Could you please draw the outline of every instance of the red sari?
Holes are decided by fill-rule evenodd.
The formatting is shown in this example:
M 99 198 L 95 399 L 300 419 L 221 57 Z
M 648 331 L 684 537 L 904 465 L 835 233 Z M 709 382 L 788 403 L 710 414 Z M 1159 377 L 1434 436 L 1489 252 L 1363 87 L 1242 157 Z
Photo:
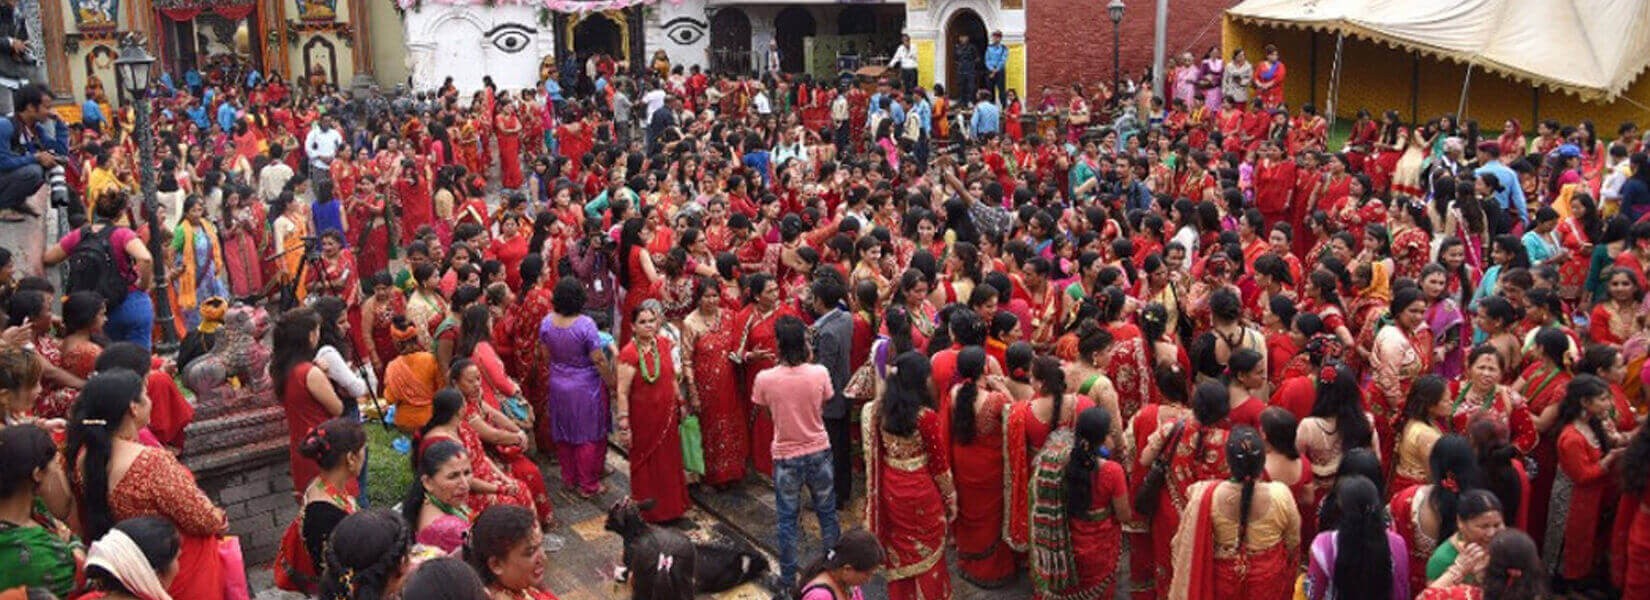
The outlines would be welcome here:
M 755 378 L 758 373 L 777 364 L 776 358 L 760 358 L 752 357 L 744 364 L 743 385 L 740 389 L 741 405 L 746 412 L 751 414 L 750 425 L 750 451 L 756 470 L 771 477 L 773 472 L 772 443 L 775 429 L 769 410 L 753 407 L 751 397 Z M 768 314 L 759 314 L 757 306 L 752 305 L 744 309 L 734 323 L 741 323 L 739 347 L 743 353 L 752 353 L 765 350 L 772 356 L 777 357 L 777 339 L 774 327 L 779 318 L 785 316 L 801 317 L 790 303 L 779 303 Z
M 352 195 L 346 196 L 350 233 L 346 236 L 353 247 L 360 274 L 367 276 L 381 272 L 387 272 L 389 243 L 388 223 L 383 218 L 386 208 L 386 201 L 381 195 L 373 194 L 369 196 Z
M 1177 555 L 1175 576 L 1170 596 L 1190 600 L 1269 600 L 1292 597 L 1297 576 L 1298 515 L 1294 515 L 1293 500 L 1286 485 L 1273 482 L 1255 483 L 1254 496 L 1271 501 L 1271 510 L 1261 518 L 1249 521 L 1246 539 L 1238 539 L 1239 524 L 1228 522 L 1214 509 L 1213 502 L 1219 481 L 1205 481 L 1195 485 L 1187 492 L 1194 500 L 1187 506 L 1184 525 L 1177 531 L 1173 545 Z M 1275 536 L 1279 539 L 1257 547 L 1256 542 Z M 1232 539 L 1224 539 L 1223 531 L 1230 531 Z
M 121 479 L 111 483 L 108 493 L 109 508 L 116 521 L 142 516 L 156 516 L 171 522 L 178 530 L 181 546 L 177 561 L 178 571 L 189 575 L 176 577 L 166 589 L 171 597 L 209 600 L 224 598 L 224 582 L 219 546 L 220 536 L 229 530 L 224 511 L 216 506 L 197 485 L 193 474 L 167 451 L 155 448 L 144 448 Z M 82 485 L 77 468 L 71 475 L 78 491 Z
M 656 336 L 656 377 L 650 383 L 645 373 L 639 352 L 633 342 L 625 345 L 618 355 L 617 361 L 635 369 L 629 390 L 630 421 L 633 434 L 629 462 L 630 468 L 631 498 L 638 502 L 649 499 L 655 501 L 653 508 L 642 512 L 643 519 L 655 523 L 670 521 L 682 517 L 690 503 L 684 471 L 679 424 L 681 400 L 677 391 L 675 378 L 676 366 L 671 357 L 671 341 L 663 336 Z
M 463 445 L 471 463 L 474 478 L 499 486 L 502 490 L 496 494 L 469 494 L 467 504 L 476 514 L 488 507 L 495 505 L 513 505 L 537 510 L 542 522 L 548 515 L 548 506 L 539 510 L 534 503 L 535 490 L 530 489 L 526 482 L 512 475 L 510 468 L 494 461 L 471 423 L 475 419 L 485 419 L 478 403 L 484 401 L 480 398 L 472 399 L 466 398 L 458 427 L 459 442 Z M 515 452 L 515 456 L 526 457 Z
M 1113 336 L 1114 341 L 1109 351 L 1111 355 L 1104 372 L 1113 384 L 1117 397 L 1120 414 L 1119 418 L 1126 421 L 1131 418 L 1150 400 L 1154 381 L 1153 372 L 1144 339 L 1138 327 L 1132 323 L 1114 323 L 1106 326 Z
M 1527 402 L 1525 410 L 1519 411 L 1533 417 L 1561 403 L 1572 376 L 1567 370 L 1548 367 L 1543 361 L 1533 359 L 1522 372 L 1520 377 L 1525 383 L 1522 395 Z M 1557 469 L 1553 468 L 1537 469 L 1536 477 L 1531 480 L 1531 501 L 1528 506 L 1531 518 L 1529 532 L 1538 545 L 1545 541 L 1550 505 Z M 1538 465 L 1558 465 L 1557 442 L 1560 427 L 1555 427 L 1546 434 L 1539 434 L 1534 448 L 1528 452 Z
M 1601 526 L 1609 526 L 1604 517 L 1605 508 L 1616 503 L 1617 489 L 1612 471 L 1600 465 L 1605 454 L 1589 430 L 1585 432 L 1572 423 L 1564 426 L 1557 440 L 1557 464 L 1569 485 L 1559 486 L 1569 502 L 1562 502 L 1553 516 L 1555 520 L 1562 518 L 1563 528 L 1560 540 L 1547 540 L 1547 544 L 1562 543 L 1558 553 L 1560 565 L 1556 575 L 1573 580 L 1582 579 L 1592 574 L 1603 555 L 1598 540 L 1606 536 Z
M 434 207 L 430 192 L 424 183 L 423 178 L 417 176 L 417 170 L 422 169 L 420 165 L 402 174 L 393 185 L 402 210 L 400 228 L 400 240 L 403 245 L 410 244 L 418 230 L 425 226 L 433 226 L 435 222 Z
M 1430 234 L 1412 225 L 1407 226 L 1395 227 L 1391 235 L 1391 251 L 1394 262 L 1394 278 L 1408 278 L 1418 280 L 1421 270 L 1430 260 Z
M 303 439 L 311 429 L 332 418 L 324 406 L 311 395 L 306 385 L 307 375 L 314 366 L 311 362 L 304 362 L 290 369 L 284 381 L 277 384 L 282 386 L 279 398 L 283 405 L 289 429 L 289 455 L 293 491 L 306 489 L 310 481 L 320 474 L 320 467 L 316 462 L 300 455 L 299 450 Z
M 497 116 L 497 143 L 500 160 L 501 184 L 506 189 L 516 189 L 521 187 L 524 180 L 521 165 L 521 140 L 522 124 L 520 119 L 510 112 L 506 112 Z
M 957 441 L 953 434 L 951 448 L 958 499 L 958 514 L 952 528 L 959 554 L 958 566 L 963 578 L 981 588 L 995 588 L 1010 582 L 1015 576 L 1015 555 L 1002 539 L 1005 510 L 1005 476 L 1003 446 L 1005 414 L 1013 401 L 1004 393 L 982 393 L 976 398 L 977 408 L 973 440 L 966 444 Z
M 739 380 L 735 366 L 726 357 L 736 351 L 739 338 L 731 327 L 732 314 L 723 309 L 715 323 L 693 338 L 692 359 L 695 367 L 694 384 L 699 404 L 699 416 L 703 430 L 703 447 L 705 463 L 704 483 L 712 486 L 740 481 L 746 473 L 745 464 L 750 452 L 749 411 L 739 395 Z
M 876 403 L 865 405 L 862 422 L 867 478 L 866 524 L 881 544 L 886 554 L 884 566 L 890 600 L 942 599 L 951 597 L 951 581 L 945 558 L 947 500 L 954 496 L 946 451 L 940 441 L 941 424 L 938 414 L 925 408 L 917 417 L 916 430 L 904 437 L 883 430 Z

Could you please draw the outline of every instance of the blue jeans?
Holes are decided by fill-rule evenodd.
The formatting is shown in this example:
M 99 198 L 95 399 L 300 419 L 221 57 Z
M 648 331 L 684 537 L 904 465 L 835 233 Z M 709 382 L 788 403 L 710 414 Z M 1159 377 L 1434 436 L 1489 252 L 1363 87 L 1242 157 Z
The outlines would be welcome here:
M 109 339 L 116 342 L 125 341 L 136 343 L 146 349 L 152 349 L 153 328 L 155 316 L 152 300 L 146 291 L 134 290 L 129 292 L 125 300 L 113 311 L 108 314 L 104 332 Z
M 822 540 L 821 552 L 834 546 L 839 536 L 839 525 L 836 514 L 836 496 L 833 491 L 832 452 L 828 449 L 799 457 L 774 460 L 774 484 L 778 517 L 777 531 L 779 555 L 783 585 L 787 587 L 794 585 L 797 572 L 797 532 L 802 486 L 808 486 L 820 528 Z

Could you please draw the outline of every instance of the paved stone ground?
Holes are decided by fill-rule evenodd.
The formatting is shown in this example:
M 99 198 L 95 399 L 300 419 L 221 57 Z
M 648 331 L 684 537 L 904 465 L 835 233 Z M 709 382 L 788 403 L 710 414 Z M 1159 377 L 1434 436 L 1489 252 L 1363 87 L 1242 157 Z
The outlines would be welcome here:
M 621 554 L 620 538 L 604 529 L 606 510 L 628 490 L 628 465 L 623 455 L 611 449 L 607 457 L 606 491 L 599 499 L 587 500 L 562 490 L 556 465 L 543 465 L 559 525 L 554 533 L 566 542 L 561 550 L 551 553 L 545 584 L 562 600 L 587 600 L 629 598 L 628 585 L 614 583 L 612 574 Z M 779 567 L 774 552 L 776 512 L 771 487 L 765 478 L 755 475 L 742 484 L 721 492 L 695 486 L 691 494 L 694 506 L 687 515 L 699 528 L 686 533 L 696 541 L 715 541 L 752 546 L 769 557 L 775 571 Z M 1030 581 L 1024 576 L 1006 589 L 990 591 L 976 588 L 953 572 L 954 597 L 959 600 L 1029 599 Z M 248 576 L 256 600 L 302 600 L 301 595 L 274 589 L 268 565 L 250 568 Z M 819 552 L 818 525 L 810 505 L 805 500 L 801 520 L 801 563 L 806 563 Z M 753 583 L 717 595 L 701 595 L 701 600 L 764 600 L 775 596 L 769 589 Z M 852 507 L 838 515 L 844 529 L 858 524 L 863 513 L 863 495 L 858 493 Z M 865 587 L 865 600 L 886 599 L 885 583 L 879 576 Z

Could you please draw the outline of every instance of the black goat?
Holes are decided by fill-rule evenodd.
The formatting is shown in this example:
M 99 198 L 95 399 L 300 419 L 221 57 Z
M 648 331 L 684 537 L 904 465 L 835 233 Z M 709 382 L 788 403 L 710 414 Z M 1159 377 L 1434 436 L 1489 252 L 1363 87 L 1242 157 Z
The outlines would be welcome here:
M 769 561 L 754 549 L 734 547 L 728 545 L 693 543 L 696 555 L 695 566 L 695 590 L 700 593 L 715 593 L 725 591 L 747 582 L 759 579 L 771 569 Z M 624 497 L 608 511 L 605 529 L 619 535 L 623 541 L 622 563 L 615 574 L 615 579 L 621 582 L 628 580 L 635 541 L 657 528 L 664 535 L 686 536 L 673 530 L 655 527 L 642 519 L 641 512 L 650 509 L 655 502 L 650 499 L 635 503 Z

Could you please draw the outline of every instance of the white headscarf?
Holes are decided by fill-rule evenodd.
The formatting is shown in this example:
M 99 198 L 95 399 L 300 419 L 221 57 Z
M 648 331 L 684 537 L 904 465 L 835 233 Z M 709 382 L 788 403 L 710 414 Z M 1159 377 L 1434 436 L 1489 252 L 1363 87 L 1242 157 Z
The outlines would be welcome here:
M 111 529 L 104 537 L 91 545 L 85 564 L 86 568 L 99 567 L 111 574 L 129 591 L 144 600 L 172 600 L 143 552 L 129 536 L 117 529 Z

